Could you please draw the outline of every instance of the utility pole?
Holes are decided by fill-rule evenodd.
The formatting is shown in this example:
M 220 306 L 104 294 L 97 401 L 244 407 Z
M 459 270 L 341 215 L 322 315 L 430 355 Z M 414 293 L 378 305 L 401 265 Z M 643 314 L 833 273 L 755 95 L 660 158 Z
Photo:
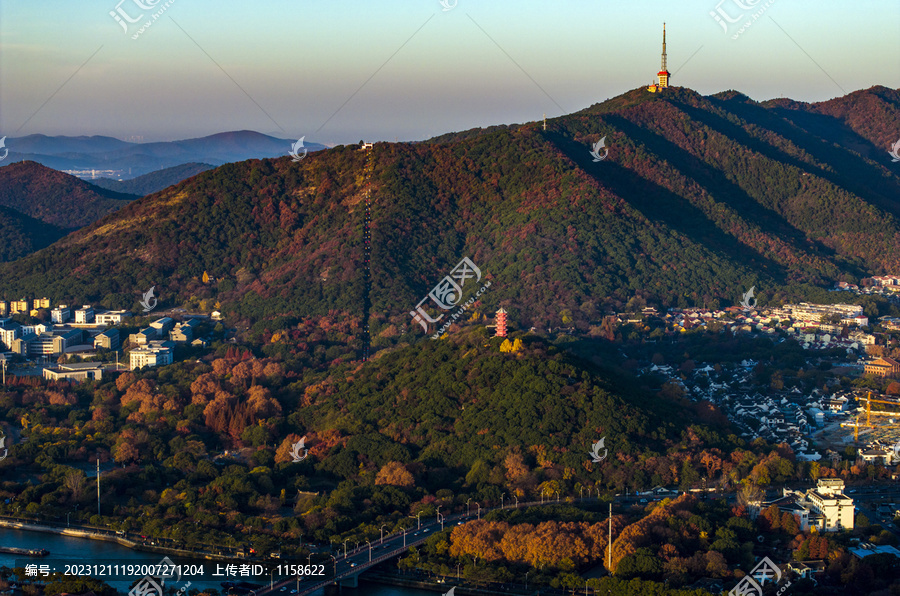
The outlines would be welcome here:
M 545 131 L 547 130 L 546 123 L 546 114 L 544 114 L 543 117 L 543 131 Z
M 99 457 L 97 460 L 97 469 L 96 467 L 97 475 L 97 495 L 98 513 L 98 517 L 100 514 L 100 478 Z
M 5 376 L 7 364 L 7 363 L 5 356 L 2 362 L 2 380 L 4 386 L 5 384 Z

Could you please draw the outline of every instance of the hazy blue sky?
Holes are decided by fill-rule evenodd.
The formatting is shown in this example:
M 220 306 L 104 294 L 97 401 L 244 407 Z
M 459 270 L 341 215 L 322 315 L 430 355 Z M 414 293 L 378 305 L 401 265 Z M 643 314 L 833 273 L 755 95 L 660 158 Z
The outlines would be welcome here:
M 128 17 L 150 19 L 168 0 L 3 0 L 0 4 L 0 135 L 19 136 L 31 133 L 141 137 L 148 141 L 195 137 L 228 130 L 251 129 L 290 139 L 305 135 L 308 141 L 339 143 L 366 140 L 413 140 L 478 126 L 529 121 L 574 111 L 652 81 L 659 68 L 662 22 L 667 21 L 669 68 L 673 85 L 686 86 L 705 94 L 735 88 L 758 100 L 782 96 L 816 102 L 878 84 L 900 88 L 900 3 L 896 0 L 722 0 L 444 0 L 457 6 L 444 12 L 439 0 L 274 0 L 254 1 L 170 0 L 167 10 L 135 40 L 138 23 L 124 30 L 109 13 L 118 7 Z M 719 15 L 754 23 L 738 36 L 739 22 L 725 30 L 710 14 L 717 9 Z

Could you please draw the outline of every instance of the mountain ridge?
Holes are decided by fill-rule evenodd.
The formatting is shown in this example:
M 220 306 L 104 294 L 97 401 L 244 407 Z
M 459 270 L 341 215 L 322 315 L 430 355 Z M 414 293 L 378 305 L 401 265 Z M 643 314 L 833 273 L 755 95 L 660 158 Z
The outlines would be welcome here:
M 295 140 L 281 139 L 253 131 L 244 130 L 225 132 L 183 140 L 145 143 L 133 143 L 102 136 L 84 136 L 76 137 L 33 135 L 17 138 L 8 138 L 6 144 L 10 154 L 4 165 L 24 161 L 33 161 L 57 170 L 114 170 L 127 171 L 134 177 L 187 163 L 206 163 L 217 165 L 254 158 L 272 157 L 287 155 Z M 304 143 L 309 151 L 320 151 L 325 146 L 315 143 Z
M 790 287 L 900 270 L 900 180 L 885 152 L 868 140 L 885 136 L 876 132 L 900 106 L 896 90 L 855 91 L 854 102 L 872 112 L 875 123 L 860 137 L 850 124 L 867 116 L 818 105 L 785 112 L 780 103 L 769 108 L 735 94 L 715 97 L 677 88 L 652 96 L 641 88 L 549 122 L 546 133 L 538 122 L 444 135 L 423 143 L 375 143 L 372 194 L 373 337 L 390 328 L 413 334 L 421 328 L 410 324 L 409 311 L 464 256 L 470 257 L 493 283 L 477 307 L 485 312 L 503 304 L 524 326 L 584 325 L 636 295 L 662 304 L 715 306 L 732 303 L 751 285 L 775 299 Z M 131 306 L 133 289 L 160 284 L 173 305 L 194 295 L 217 299 L 232 316 L 252 323 L 338 314 L 349 321 L 359 321 L 363 287 L 362 207 L 365 153 L 356 146 L 337 146 L 295 163 L 286 157 L 224 165 L 139 200 L 37 254 L 0 268 L 0 295 L 32 291 L 60 299 L 107 300 L 109 307 Z M 71 279 L 47 281 L 46 264 L 59 258 L 78 264 Z M 830 143 L 828 139 L 850 134 L 864 143 L 865 153 Z M 602 163 L 593 162 L 589 150 L 604 135 L 610 152 Z M 198 281 L 204 270 L 220 281 L 210 286 Z M 818 114 L 822 109 L 840 112 L 841 117 Z M 110 273 L 101 280 L 93 273 L 105 268 Z

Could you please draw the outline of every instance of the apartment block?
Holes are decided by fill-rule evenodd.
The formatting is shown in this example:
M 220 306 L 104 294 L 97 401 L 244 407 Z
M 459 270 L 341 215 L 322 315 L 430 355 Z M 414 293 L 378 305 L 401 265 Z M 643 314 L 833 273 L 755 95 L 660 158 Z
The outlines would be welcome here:
M 117 350 L 120 345 L 120 337 L 118 329 L 109 329 L 95 336 L 94 341 L 94 345 L 95 349 Z
M 145 346 L 131 350 L 129 354 L 130 366 L 131 369 L 137 369 L 145 367 L 154 367 L 167 365 L 173 363 L 173 350 L 170 342 L 156 341 L 151 341 Z
M 67 305 L 61 304 L 58 307 L 51 310 L 51 319 L 53 323 L 59 324 L 63 324 L 69 321 L 71 317 L 71 312 Z
M 75 312 L 75 323 L 82 324 L 93 323 L 95 314 L 93 309 L 91 305 L 83 305 L 81 309 L 77 309 Z

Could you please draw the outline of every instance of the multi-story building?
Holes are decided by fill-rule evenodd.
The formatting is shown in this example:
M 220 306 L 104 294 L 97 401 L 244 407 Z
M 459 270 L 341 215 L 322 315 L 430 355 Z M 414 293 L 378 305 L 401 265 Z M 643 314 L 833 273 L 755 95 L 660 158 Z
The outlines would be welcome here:
M 169 317 L 163 317 L 159 319 L 150 323 L 150 327 L 154 328 L 156 330 L 159 337 L 164 337 L 173 329 L 175 325 L 175 321 Z
M 858 305 L 840 304 L 817 304 L 802 303 L 798 304 L 789 304 L 785 305 L 785 310 L 789 310 L 791 318 L 796 321 L 821 322 L 826 318 L 834 315 L 838 315 L 843 319 L 858 317 L 863 315 L 863 307 Z
M 31 301 L 24 298 L 19 300 L 15 300 L 10 303 L 10 314 L 28 314 L 30 311 Z
M 120 344 L 120 340 L 119 331 L 116 329 L 109 329 L 95 336 L 94 341 L 94 345 L 95 349 L 100 349 L 115 350 L 119 348 Z
M 0 319 L 0 341 L 6 349 L 10 349 L 13 341 L 19 337 L 21 333 L 21 325 L 9 319 Z
M 116 311 L 107 311 L 100 313 L 95 313 L 94 322 L 98 324 L 109 325 L 120 325 L 124 319 L 132 316 L 129 311 L 121 310 Z
M 188 323 L 178 323 L 170 333 L 170 340 L 177 343 L 190 343 L 193 339 L 193 325 Z
M 167 365 L 173 363 L 173 352 L 171 342 L 155 341 L 151 341 L 146 346 L 134 349 L 129 352 L 130 369 L 137 369 L 145 367 L 153 367 Z
M 840 321 L 842 325 L 854 326 L 859 326 L 863 327 L 868 326 L 869 322 L 868 317 L 861 315 L 856 315 L 858 316 L 844 318 Z
M 826 531 L 837 531 L 854 528 L 854 506 L 852 498 L 843 494 L 844 484 L 843 479 L 828 478 L 818 479 L 817 487 L 806 492 L 806 500 L 811 506 L 812 510 L 824 517 L 824 527 L 819 529 Z
M 137 333 L 129 335 L 129 342 L 131 345 L 144 346 L 157 337 L 157 333 L 155 329 L 151 327 L 148 327 L 137 332 Z
M 796 515 L 800 521 L 800 529 L 805 532 L 814 527 L 821 531 L 837 531 L 854 528 L 854 506 L 852 498 L 843 494 L 844 484 L 842 479 L 824 478 L 818 480 L 817 487 L 804 492 L 784 489 L 784 496 L 776 500 L 763 504 L 762 509 L 775 504 L 781 511 Z
M 83 339 L 83 331 L 79 329 L 64 329 L 66 330 L 46 331 L 25 335 L 14 342 L 13 351 L 22 355 L 31 357 L 50 356 L 57 356 L 64 353 L 67 347 L 80 344 Z
M 49 298 L 43 297 L 45 298 L 35 299 L 33 302 L 33 310 L 42 309 L 49 309 L 51 305 Z
M 84 324 L 93 323 L 95 314 L 93 309 L 91 305 L 83 305 L 81 309 L 77 309 L 75 312 L 75 323 Z
M 74 381 L 101 380 L 103 375 L 102 365 L 95 363 L 72 363 L 44 369 L 43 374 L 44 378 L 50 380 L 67 380 Z
M 53 323 L 59 324 L 63 324 L 67 322 L 71 317 L 71 312 L 67 305 L 61 303 L 58 307 L 51 310 L 51 319 Z
M 864 373 L 882 377 L 894 377 L 900 374 L 900 362 L 888 357 L 882 357 L 865 363 L 864 368 Z
M 8 301 L 4 300 L 0 300 L 0 317 L 7 317 L 10 313 L 10 305 Z

